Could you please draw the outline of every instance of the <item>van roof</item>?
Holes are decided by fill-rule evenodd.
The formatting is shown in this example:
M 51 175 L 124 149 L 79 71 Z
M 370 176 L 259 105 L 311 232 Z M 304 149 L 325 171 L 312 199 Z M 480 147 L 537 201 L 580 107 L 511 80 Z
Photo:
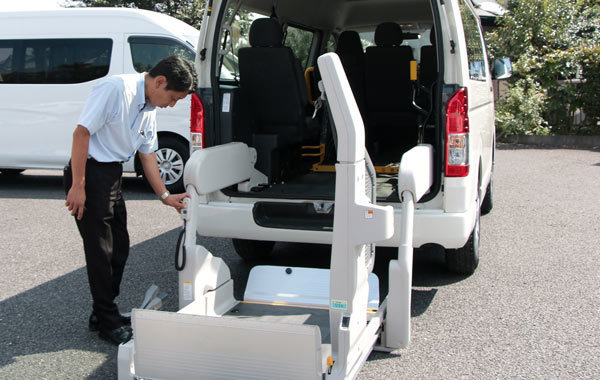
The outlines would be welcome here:
M 182 36 L 186 36 L 189 41 L 195 45 L 199 31 L 195 28 L 182 21 L 170 16 L 152 11 L 127 8 L 64 8 L 60 9 L 17 11 L 0 11 L 0 32 L 5 39 L 8 35 L 23 34 L 28 35 L 44 33 L 65 33 L 75 31 L 83 33 L 88 32 L 118 32 L 125 31 L 133 33 L 148 31 L 141 26 L 151 24 L 170 33 Z M 69 18 L 69 22 L 64 22 L 64 18 Z M 28 19 L 37 21 L 29 23 Z M 105 22 L 110 17 L 110 23 Z M 44 19 L 43 23 L 38 19 Z M 15 25 L 20 26 L 15 29 Z

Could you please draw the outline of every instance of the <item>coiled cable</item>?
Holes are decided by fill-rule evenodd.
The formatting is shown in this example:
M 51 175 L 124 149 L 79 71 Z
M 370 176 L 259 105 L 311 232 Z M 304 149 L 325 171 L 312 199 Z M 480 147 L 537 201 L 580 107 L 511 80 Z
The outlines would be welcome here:
M 186 223 L 184 219 L 184 224 L 183 228 L 180 232 L 177 240 L 175 252 L 175 268 L 177 271 L 181 271 L 185 268 L 186 262 L 186 252 L 185 241 L 186 227 Z M 179 265 L 179 247 L 181 246 L 182 255 L 181 256 L 181 265 Z

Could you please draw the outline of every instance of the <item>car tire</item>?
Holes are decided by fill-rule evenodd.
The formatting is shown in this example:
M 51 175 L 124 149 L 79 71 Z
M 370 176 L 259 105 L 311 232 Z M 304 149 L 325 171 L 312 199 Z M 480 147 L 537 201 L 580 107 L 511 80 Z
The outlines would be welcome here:
M 159 147 L 156 153 L 160 175 L 168 191 L 172 193 L 180 193 L 185 190 L 183 180 L 184 168 L 185 164 L 189 158 L 189 149 L 188 145 L 179 139 L 169 136 L 159 137 Z M 146 183 L 148 181 L 144 176 Z
M 463 247 L 456 249 L 445 249 L 446 267 L 449 272 L 462 275 L 470 275 L 474 273 L 478 265 L 479 261 L 480 235 L 480 209 L 478 206 L 474 228 L 467 242 Z
M 235 250 L 240 257 L 246 261 L 251 262 L 262 259 L 266 259 L 271 255 L 275 242 L 271 241 L 248 240 L 242 239 L 232 239 L 233 245 Z

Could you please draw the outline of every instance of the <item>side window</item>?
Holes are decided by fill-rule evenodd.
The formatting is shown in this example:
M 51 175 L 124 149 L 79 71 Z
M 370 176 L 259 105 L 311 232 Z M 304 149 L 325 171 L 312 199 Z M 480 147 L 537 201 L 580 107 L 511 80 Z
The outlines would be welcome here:
M 485 62 L 485 57 L 482 38 L 477 17 L 472 12 L 463 0 L 459 2 L 467 49 L 470 79 L 484 81 L 487 77 Z
M 290 47 L 299 61 L 301 65 L 303 70 L 307 68 L 310 51 L 313 42 L 314 34 L 313 32 L 308 30 L 297 28 L 292 26 L 288 26 L 287 29 L 284 44 L 284 46 Z
M 269 16 L 245 10 L 240 10 L 233 16 L 233 8 L 229 8 L 225 21 L 222 28 L 221 39 L 219 47 L 219 77 L 221 81 L 230 82 L 239 80 L 238 57 L 238 52 L 240 48 L 249 47 L 249 32 L 253 20 Z M 300 62 L 304 70 L 306 68 L 314 33 L 306 30 L 288 26 L 285 38 L 284 45 L 290 47 Z
M 149 70 L 162 59 L 171 55 L 179 55 L 191 62 L 195 61 L 195 53 L 191 48 L 186 46 L 180 42 L 172 39 L 159 37 L 151 37 L 133 36 L 128 38 L 130 46 L 132 59 L 134 68 L 137 72 L 141 73 Z
M 82 83 L 102 77 L 108 74 L 112 49 L 112 39 L 41 39 L 37 40 L 0 40 L 0 83 L 45 84 L 59 84 Z
M 335 52 L 337 45 L 337 43 L 334 35 L 332 34 L 331 34 L 327 42 L 326 49 L 327 52 Z
M 224 23 L 220 45 L 219 64 L 220 68 L 219 77 L 221 81 L 236 81 L 239 79 L 238 56 L 239 48 L 250 47 L 249 38 L 249 31 L 253 20 L 267 16 L 258 13 L 254 13 L 243 10 L 239 10 L 234 16 L 233 13 L 234 9 L 229 8 L 226 22 Z M 230 19 L 233 16 L 233 20 Z
M 0 41 L 0 83 L 15 83 L 15 71 L 13 66 L 14 56 L 14 43 L 10 41 Z

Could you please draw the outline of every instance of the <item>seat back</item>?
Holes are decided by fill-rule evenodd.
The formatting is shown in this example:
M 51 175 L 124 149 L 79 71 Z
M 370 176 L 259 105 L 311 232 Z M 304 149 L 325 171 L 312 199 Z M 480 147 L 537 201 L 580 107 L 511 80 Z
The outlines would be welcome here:
M 378 111 L 396 109 L 408 110 L 411 102 L 410 62 L 413 58 L 412 49 L 408 46 L 400 46 L 403 40 L 402 30 L 397 23 L 382 23 L 376 28 L 375 35 L 376 46 L 368 47 L 366 51 L 366 77 L 367 103 L 369 111 Z
M 430 39 L 431 45 L 426 46 L 422 46 L 420 52 L 420 72 L 419 81 L 420 85 L 425 87 L 429 90 L 437 78 L 437 63 L 436 54 L 435 31 L 433 27 L 430 31 Z
M 367 146 L 376 158 L 384 151 L 388 155 L 392 155 L 392 158 L 387 157 L 383 160 L 393 159 L 400 160 L 400 155 L 416 144 L 417 138 L 417 116 L 412 106 L 413 88 L 410 78 L 410 62 L 413 58 L 412 49 L 408 46 L 400 46 L 403 40 L 403 32 L 398 24 L 391 22 L 379 24 L 375 32 L 375 40 L 376 46 L 366 48 L 366 91 L 367 113 Z
M 366 105 L 365 96 L 365 55 L 359 34 L 355 31 L 348 30 L 341 33 L 337 42 L 336 53 L 339 57 L 354 95 L 356 101 L 360 111 L 364 119 Z
M 240 77 L 240 86 L 244 99 L 249 105 L 253 115 L 254 127 L 252 132 L 262 134 L 275 134 L 284 142 L 291 143 L 302 141 L 308 100 L 306 86 L 300 65 L 291 49 L 282 45 L 283 35 L 281 27 L 276 19 L 262 18 L 254 21 L 251 26 L 249 37 L 251 47 L 240 48 L 238 53 Z

